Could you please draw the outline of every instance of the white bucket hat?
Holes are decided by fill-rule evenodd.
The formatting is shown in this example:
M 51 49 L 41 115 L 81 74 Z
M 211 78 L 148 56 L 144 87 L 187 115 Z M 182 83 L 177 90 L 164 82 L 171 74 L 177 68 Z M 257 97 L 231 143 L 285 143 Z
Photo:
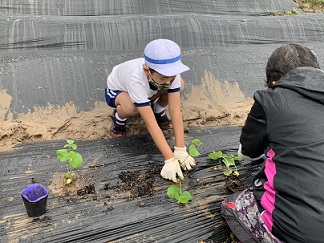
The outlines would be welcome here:
M 152 41 L 147 44 L 144 50 L 144 54 L 145 64 L 159 73 L 166 76 L 173 76 L 189 70 L 189 68 L 181 62 L 181 51 L 179 45 L 174 42 L 170 40 L 166 39 L 157 39 Z

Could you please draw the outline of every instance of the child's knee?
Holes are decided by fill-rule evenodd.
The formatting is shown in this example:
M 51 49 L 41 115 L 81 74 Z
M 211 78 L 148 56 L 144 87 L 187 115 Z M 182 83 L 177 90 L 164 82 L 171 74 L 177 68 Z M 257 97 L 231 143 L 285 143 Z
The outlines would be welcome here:
M 184 88 L 184 84 L 185 86 L 184 81 L 181 77 L 180 80 L 180 90 L 181 92 Z
M 128 114 L 128 116 L 134 116 L 139 114 L 138 110 L 133 103 L 129 103 L 131 104 L 127 104 L 124 108 L 124 112 Z

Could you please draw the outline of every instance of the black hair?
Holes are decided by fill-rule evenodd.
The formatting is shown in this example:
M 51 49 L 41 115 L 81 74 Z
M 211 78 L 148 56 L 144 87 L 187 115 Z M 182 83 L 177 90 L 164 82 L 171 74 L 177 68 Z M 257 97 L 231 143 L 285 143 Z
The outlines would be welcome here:
M 151 73 L 152 74 L 156 72 L 155 70 L 149 67 L 149 70 Z
M 316 68 L 320 68 L 316 56 L 309 48 L 296 44 L 289 43 L 282 46 L 276 49 L 271 55 L 268 60 L 266 67 L 266 86 L 270 88 L 273 84 L 272 81 L 278 81 L 284 74 L 297 67 L 307 66 Z

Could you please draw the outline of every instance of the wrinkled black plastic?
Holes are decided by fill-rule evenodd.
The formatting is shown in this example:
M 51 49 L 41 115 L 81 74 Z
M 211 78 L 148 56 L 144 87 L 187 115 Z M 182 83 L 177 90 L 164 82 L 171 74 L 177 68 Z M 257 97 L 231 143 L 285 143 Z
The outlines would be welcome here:
M 190 128 L 189 132 L 185 134 L 185 141 L 189 142 L 196 138 L 204 144 L 199 147 L 200 156 L 196 158 L 198 168 L 189 172 L 184 172 L 185 179 L 182 185 L 183 190 L 189 191 L 194 199 L 185 206 L 180 206 L 166 196 L 167 188 L 173 183 L 156 174 L 153 186 L 154 192 L 152 196 L 147 195 L 134 199 L 130 198 L 132 191 L 118 192 L 118 188 L 123 185 L 120 178 L 120 174 L 138 173 L 139 177 L 144 176 L 151 164 L 162 168 L 164 161 L 163 156 L 148 133 L 113 139 L 102 139 L 91 141 L 77 141 L 78 149 L 84 156 L 85 164 L 76 172 L 85 178 L 94 177 L 92 182 L 97 194 L 89 194 L 78 196 L 60 196 L 50 191 L 51 187 L 47 188 L 49 192 L 46 213 L 39 218 L 31 218 L 26 215 L 30 220 L 25 222 L 20 212 L 24 209 L 22 203 L 16 199 L 17 191 L 21 190 L 21 183 L 30 181 L 32 175 L 26 172 L 25 166 L 17 166 L 17 161 L 22 165 L 28 164 L 33 170 L 33 178 L 43 185 L 55 186 L 55 182 L 64 170 L 66 166 L 62 166 L 62 171 L 57 170 L 59 165 L 55 156 L 49 156 L 44 159 L 46 155 L 54 155 L 58 147 L 62 146 L 66 140 L 48 141 L 33 143 L 23 143 L 13 151 L 0 153 L 1 164 L 0 169 L 0 180 L 2 200 L 0 200 L 0 217 L 3 219 L 0 224 L 0 242 L 23 242 L 42 243 L 64 243 L 68 242 L 81 243 L 134 242 L 156 242 L 160 243 L 189 242 L 228 242 L 229 228 L 220 214 L 220 205 L 222 201 L 230 192 L 225 186 L 225 178 L 221 164 L 212 160 L 207 156 L 210 152 L 222 150 L 225 154 L 236 154 L 241 131 L 240 127 L 220 126 L 222 127 L 204 127 Z M 242 161 L 238 167 L 241 179 L 247 186 L 259 169 L 260 165 L 253 166 L 249 161 Z M 174 143 L 173 134 L 165 131 L 165 136 L 173 149 Z M 15 198 L 11 203 L 7 200 L 11 198 Z M 32 239 L 25 239 L 29 235 Z
M 38 217 L 45 213 L 46 211 L 46 206 L 47 202 L 48 192 L 45 187 L 40 184 L 33 184 L 25 188 L 21 193 L 26 210 L 29 217 Z

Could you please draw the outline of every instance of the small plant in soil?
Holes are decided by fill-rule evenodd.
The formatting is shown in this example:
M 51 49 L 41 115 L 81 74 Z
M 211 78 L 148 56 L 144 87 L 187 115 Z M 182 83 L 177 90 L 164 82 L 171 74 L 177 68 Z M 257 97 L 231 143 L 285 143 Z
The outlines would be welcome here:
M 67 143 L 65 144 L 63 149 L 60 149 L 56 151 L 56 155 L 59 161 L 62 162 L 67 162 L 67 172 L 64 177 L 65 179 L 65 183 L 68 184 L 72 183 L 76 178 L 76 173 L 72 170 L 78 168 L 82 165 L 83 159 L 80 153 L 73 151 L 77 149 L 77 145 L 74 142 L 74 140 L 66 140 Z
M 233 175 L 238 176 L 239 176 L 239 172 L 237 170 L 236 163 L 242 160 L 242 158 L 235 156 L 231 155 L 227 155 L 221 152 L 222 151 L 216 151 L 218 152 L 213 152 L 209 154 L 208 155 L 209 158 L 213 160 L 218 160 L 220 159 L 225 165 L 227 169 L 224 171 L 224 175 L 227 176 Z M 234 166 L 234 170 L 232 169 Z
M 199 148 L 202 144 L 202 142 L 201 141 L 197 139 L 193 139 L 192 142 L 189 147 L 189 154 L 187 158 L 189 157 L 189 155 L 193 157 L 196 157 L 200 155 L 200 154 L 197 148 Z M 183 163 L 180 165 L 182 169 L 185 169 L 185 165 Z
M 179 185 L 180 186 L 172 185 L 167 189 L 167 196 L 176 200 L 178 204 L 185 205 L 187 202 L 192 200 L 192 195 L 187 191 L 182 192 L 181 187 L 181 182 L 184 180 L 182 179 L 178 179 Z M 197 148 L 199 148 L 202 144 L 202 142 L 198 139 L 193 139 L 189 147 L 189 153 L 188 158 L 190 154 L 190 156 L 195 157 L 199 156 L 200 154 Z M 181 168 L 184 169 L 185 165 L 183 164 L 181 164 Z
M 172 185 L 167 189 L 167 195 L 168 197 L 176 200 L 178 204 L 183 205 L 185 205 L 187 202 L 192 200 L 192 196 L 191 196 L 190 192 L 186 191 L 182 192 L 181 183 L 183 179 L 178 179 L 179 185 L 180 186 Z
M 246 188 L 243 181 L 241 181 L 240 177 L 233 174 L 230 174 L 232 175 L 226 177 L 225 184 L 226 188 L 233 192 L 243 191 Z

